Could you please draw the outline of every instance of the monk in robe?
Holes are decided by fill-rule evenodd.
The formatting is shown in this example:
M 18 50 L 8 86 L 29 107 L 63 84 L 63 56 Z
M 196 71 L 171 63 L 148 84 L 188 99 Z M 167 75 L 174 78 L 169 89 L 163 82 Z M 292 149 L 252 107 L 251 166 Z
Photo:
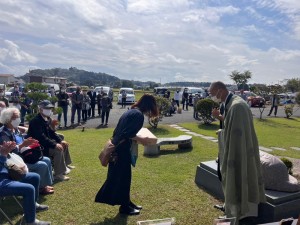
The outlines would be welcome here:
M 260 161 L 258 140 L 255 132 L 252 113 L 246 102 L 240 97 L 229 92 L 224 83 L 219 81 L 211 84 L 209 90 L 212 100 L 218 103 L 224 104 L 224 112 L 222 116 L 216 108 L 212 111 L 213 116 L 223 121 L 223 129 L 220 130 L 219 137 L 219 158 L 221 179 L 225 200 L 225 213 L 227 218 L 236 217 L 236 225 L 241 219 L 254 218 L 258 216 L 258 204 L 265 201 L 265 196 L 263 179 Z

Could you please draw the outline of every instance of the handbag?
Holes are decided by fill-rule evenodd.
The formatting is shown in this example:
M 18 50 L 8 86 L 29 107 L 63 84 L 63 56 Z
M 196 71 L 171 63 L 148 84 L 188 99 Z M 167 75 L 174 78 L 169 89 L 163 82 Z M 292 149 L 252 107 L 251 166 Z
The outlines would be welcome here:
M 106 143 L 104 147 L 101 151 L 99 155 L 99 159 L 101 163 L 102 166 L 107 167 L 107 166 L 111 159 L 112 155 L 115 150 L 115 146 L 111 141 L 111 139 L 109 139 Z
M 14 153 L 9 153 L 7 159 L 5 167 L 7 168 L 9 177 L 12 180 L 19 181 L 23 179 L 28 171 L 28 168 L 21 157 L 18 155 Z
M 43 148 L 39 143 L 35 143 L 27 147 L 23 147 L 20 151 L 22 157 L 25 163 L 34 164 L 39 161 L 43 159 Z

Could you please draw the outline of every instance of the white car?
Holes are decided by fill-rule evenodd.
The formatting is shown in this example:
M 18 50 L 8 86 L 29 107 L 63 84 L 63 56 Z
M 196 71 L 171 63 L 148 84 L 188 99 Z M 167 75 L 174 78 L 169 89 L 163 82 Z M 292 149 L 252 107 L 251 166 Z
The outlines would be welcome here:
M 113 99 L 113 92 L 112 88 L 111 88 L 107 86 L 97 86 L 96 88 L 95 86 L 94 92 L 96 92 L 98 94 L 99 91 L 103 90 L 103 92 L 105 92 L 112 101 Z
M 121 104 L 122 102 L 122 91 L 125 90 L 126 94 L 126 103 L 135 103 L 135 94 L 133 89 L 131 88 L 122 88 L 119 90 L 118 99 L 118 104 Z

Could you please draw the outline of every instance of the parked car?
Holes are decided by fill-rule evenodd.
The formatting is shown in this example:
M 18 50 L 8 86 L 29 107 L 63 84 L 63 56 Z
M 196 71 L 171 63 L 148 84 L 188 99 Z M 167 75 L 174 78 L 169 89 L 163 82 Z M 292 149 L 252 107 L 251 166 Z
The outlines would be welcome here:
M 244 91 L 245 95 L 246 93 L 248 104 L 252 107 L 256 106 L 261 107 L 264 105 L 265 105 L 265 99 L 262 97 L 252 92 L 248 91 Z
M 165 96 L 167 91 L 168 91 L 168 88 L 166 87 L 155 87 L 154 90 L 154 95 L 159 95 L 157 96 L 164 97 Z
M 122 95 L 123 89 L 126 93 L 126 103 L 135 103 L 135 94 L 133 89 L 131 88 L 120 88 L 118 96 L 118 104 L 121 104 L 122 102 Z
M 102 88 L 105 93 L 107 93 L 108 97 L 113 101 L 113 91 L 111 87 L 105 86 L 97 86 L 97 88 L 96 86 L 94 90 L 97 94 L 99 90 L 100 92 L 101 88 Z
M 182 95 L 185 89 L 187 89 L 188 92 L 190 96 L 191 94 L 192 96 L 192 103 L 189 105 L 193 105 L 194 103 L 194 99 L 196 94 L 198 94 L 200 99 L 206 98 L 205 97 L 205 90 L 203 88 L 197 87 L 182 87 L 179 93 L 180 95 L 180 100 L 182 97 Z
M 74 91 L 75 92 L 78 86 L 70 86 L 66 88 L 66 92 L 69 96 L 70 98 L 71 96 Z

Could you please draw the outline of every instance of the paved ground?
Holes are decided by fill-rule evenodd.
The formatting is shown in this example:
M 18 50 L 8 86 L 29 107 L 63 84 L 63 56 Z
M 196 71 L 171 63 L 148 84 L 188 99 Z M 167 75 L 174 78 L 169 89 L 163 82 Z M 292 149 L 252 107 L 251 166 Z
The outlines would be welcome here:
M 175 114 L 169 117 L 164 117 L 163 120 L 158 123 L 162 124 L 175 124 L 185 122 L 198 122 L 193 117 L 193 111 L 192 106 L 189 111 L 183 111 L 182 114 Z M 114 108 L 110 111 L 110 115 L 108 123 L 108 127 L 115 127 L 120 117 L 130 106 L 126 106 L 128 107 L 123 109 L 118 105 L 114 104 Z M 94 118 L 90 118 L 84 126 L 87 128 L 97 128 L 101 124 L 101 120 L 99 116 Z M 259 118 L 260 115 L 259 108 L 251 108 L 251 109 L 253 113 L 254 117 Z M 277 117 L 285 117 L 285 115 L 283 107 L 279 107 Z M 300 108 L 295 106 L 293 118 L 294 117 L 300 117 Z M 270 106 L 267 106 L 263 112 L 263 118 L 266 118 L 270 110 Z M 70 125 L 70 119 L 71 111 L 69 107 L 68 118 L 68 125 Z M 145 125 L 146 123 L 147 125 L 148 121 L 145 117 Z M 77 122 L 77 118 L 75 116 L 75 122 Z M 96 116 L 97 114 L 97 108 L 96 111 Z

